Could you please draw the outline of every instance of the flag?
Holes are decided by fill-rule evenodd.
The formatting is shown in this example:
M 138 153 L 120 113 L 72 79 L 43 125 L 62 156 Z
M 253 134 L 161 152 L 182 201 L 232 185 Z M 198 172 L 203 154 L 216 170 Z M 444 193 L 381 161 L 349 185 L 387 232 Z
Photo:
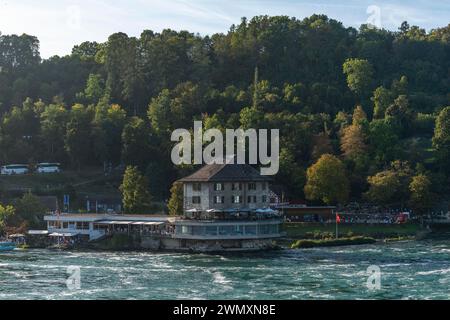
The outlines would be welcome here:
M 341 219 L 339 215 L 340 214 L 336 214 L 336 223 L 339 223 L 337 224 L 341 223 Z

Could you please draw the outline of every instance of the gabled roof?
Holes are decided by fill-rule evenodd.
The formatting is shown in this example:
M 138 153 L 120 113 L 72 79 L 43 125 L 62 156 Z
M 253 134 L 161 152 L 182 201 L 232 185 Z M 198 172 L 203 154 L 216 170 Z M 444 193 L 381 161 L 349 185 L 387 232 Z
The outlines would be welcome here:
M 259 171 L 247 164 L 233 164 L 228 163 L 224 164 L 218 164 L 206 165 L 194 173 L 177 181 L 182 182 L 223 182 L 234 181 L 238 182 L 253 181 L 271 181 L 272 179 L 268 176 L 261 175 Z

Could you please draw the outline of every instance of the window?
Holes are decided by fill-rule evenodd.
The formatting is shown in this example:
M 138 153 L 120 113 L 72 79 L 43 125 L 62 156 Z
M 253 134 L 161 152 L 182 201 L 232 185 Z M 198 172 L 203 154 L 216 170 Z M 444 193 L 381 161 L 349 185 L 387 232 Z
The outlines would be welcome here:
M 222 196 L 215 196 L 214 199 L 214 203 L 216 204 L 220 204 L 224 203 L 224 197 Z
M 83 230 L 89 230 L 89 223 L 87 222 L 77 222 L 76 225 L 76 229 Z
M 232 196 L 232 203 L 236 204 L 241 203 L 242 203 L 242 196 Z
M 195 191 L 201 191 L 201 184 L 199 183 L 194 183 L 192 188 L 194 192 Z
M 201 202 L 201 198 L 198 196 L 193 196 L 192 199 L 192 203 L 195 204 L 200 204 Z
M 249 183 L 248 186 L 248 190 L 256 190 L 256 183 Z
M 257 196 L 248 196 L 247 198 L 247 202 L 250 203 L 255 203 L 257 202 L 256 197 Z
M 267 185 L 266 182 L 263 182 L 262 185 L 262 190 L 266 190 L 267 189 Z
M 262 197 L 262 202 L 265 203 L 267 202 L 267 197 L 268 196 L 264 195 Z
M 256 225 L 249 225 L 245 226 L 245 234 L 250 235 L 256 235 L 257 233 L 257 229 Z
M 224 184 L 222 183 L 215 183 L 214 186 L 214 190 L 217 191 L 223 191 L 224 189 Z
M 219 226 L 219 235 L 233 235 L 234 227 L 235 226 Z
M 240 190 L 238 191 L 242 190 L 242 183 L 232 183 L 232 190 Z

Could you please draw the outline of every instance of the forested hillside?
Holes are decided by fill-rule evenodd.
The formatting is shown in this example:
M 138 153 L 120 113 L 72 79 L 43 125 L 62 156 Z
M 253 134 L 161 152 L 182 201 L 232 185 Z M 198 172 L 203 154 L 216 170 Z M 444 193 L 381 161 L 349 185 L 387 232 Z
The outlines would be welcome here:
M 0 35 L 0 164 L 57 161 L 74 170 L 95 166 L 103 167 L 104 163 L 135 165 L 148 177 L 152 197 L 166 200 L 172 182 L 191 169 L 174 167 L 170 161 L 170 134 L 174 128 L 191 128 L 194 120 L 203 119 L 205 128 L 279 128 L 281 136 L 281 169 L 274 182 L 284 186 L 287 198 L 329 203 L 363 200 L 390 206 L 412 205 L 418 210 L 425 210 L 440 200 L 447 198 L 450 182 L 450 66 L 450 25 L 427 32 L 419 27 L 403 23 L 397 32 L 377 29 L 364 25 L 358 30 L 322 15 L 315 15 L 302 20 L 281 16 L 274 17 L 262 16 L 244 20 L 226 33 L 203 37 L 187 31 L 176 32 L 168 29 L 160 33 L 144 30 L 138 39 L 122 33 L 112 34 L 106 43 L 85 42 L 75 46 L 69 56 L 41 59 L 39 52 L 39 39 L 29 35 Z M 336 176 L 326 170 L 342 170 L 342 175 Z

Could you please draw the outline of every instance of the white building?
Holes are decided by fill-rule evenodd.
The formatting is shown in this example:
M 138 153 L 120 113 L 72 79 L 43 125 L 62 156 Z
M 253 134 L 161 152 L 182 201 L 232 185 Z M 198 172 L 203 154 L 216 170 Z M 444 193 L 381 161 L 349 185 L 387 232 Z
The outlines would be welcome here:
M 280 229 L 283 220 L 279 212 L 269 208 L 269 178 L 260 175 L 259 171 L 248 165 L 223 164 L 225 165 L 207 165 L 188 177 L 179 180 L 184 186 L 184 211 L 182 216 L 175 216 L 96 214 L 67 214 L 44 216 L 47 224 L 49 235 L 65 237 L 81 236 L 91 240 L 96 240 L 106 236 L 121 233 L 125 233 L 140 241 L 141 248 L 200 251 L 213 251 L 254 250 L 273 248 L 273 240 L 283 235 Z

